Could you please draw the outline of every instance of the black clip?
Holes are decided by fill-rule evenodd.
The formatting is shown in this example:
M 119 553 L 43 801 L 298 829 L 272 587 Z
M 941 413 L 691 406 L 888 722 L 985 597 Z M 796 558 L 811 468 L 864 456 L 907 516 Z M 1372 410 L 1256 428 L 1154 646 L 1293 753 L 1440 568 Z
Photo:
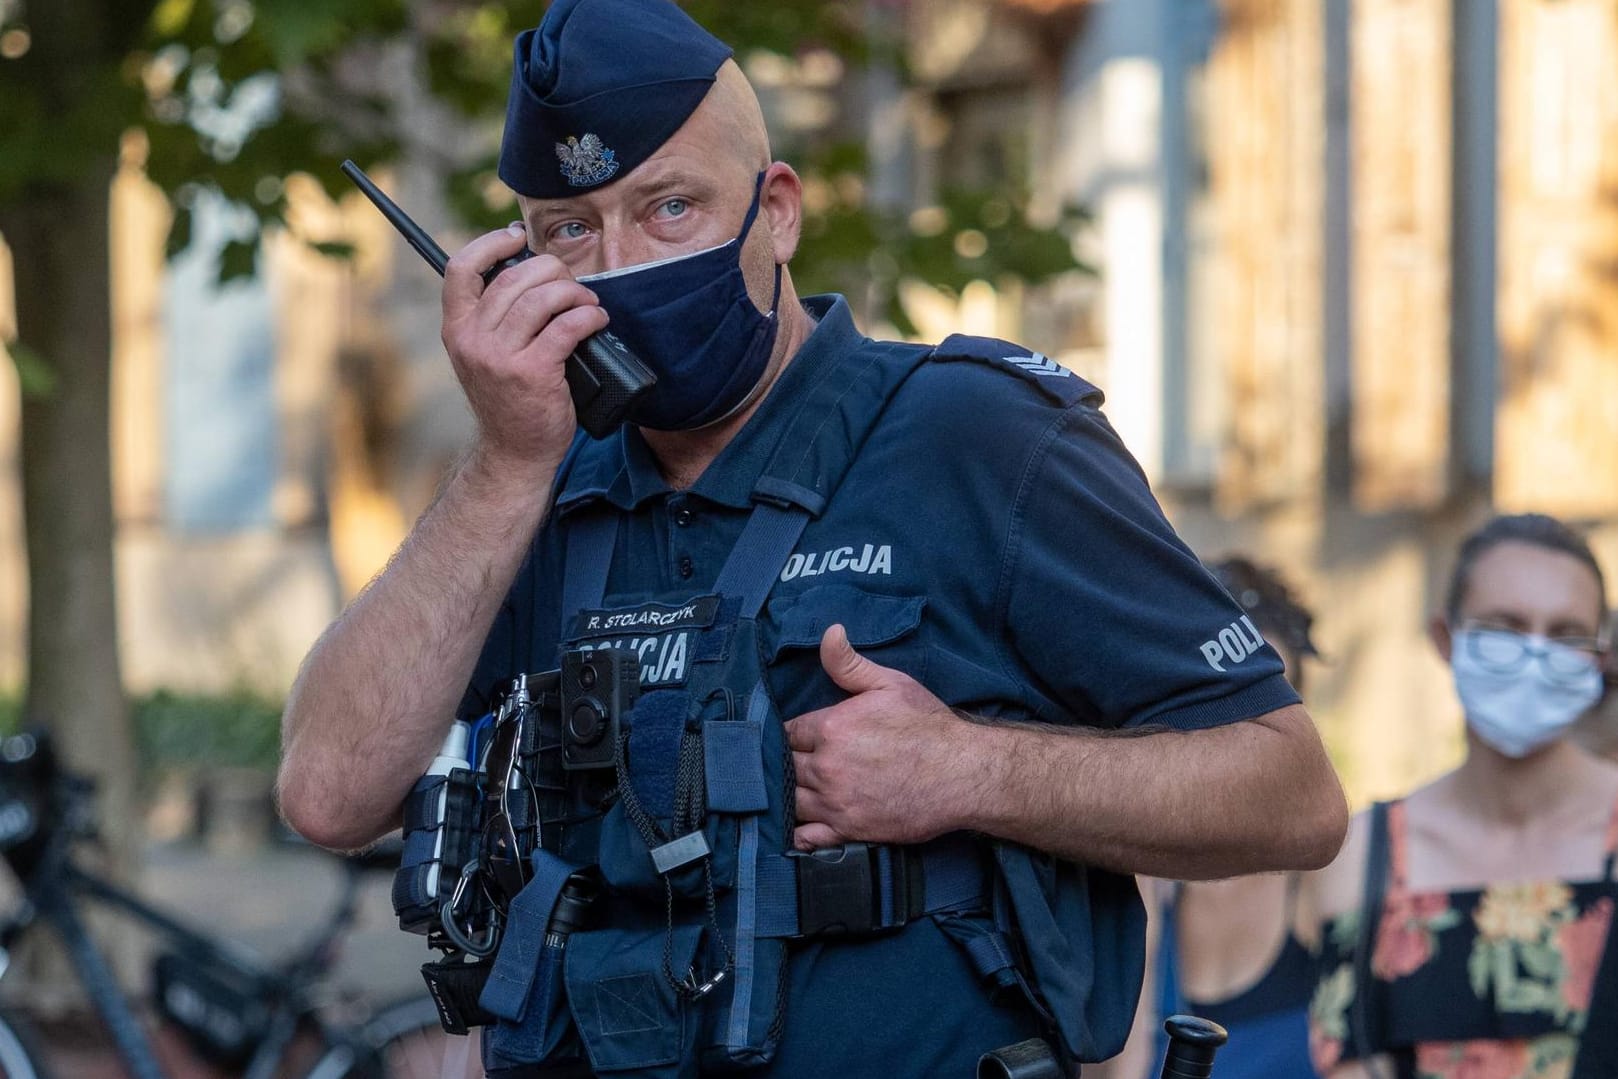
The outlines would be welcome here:
M 476 939 L 470 935 L 472 928 L 471 922 L 464 931 L 456 920 L 460 909 L 471 894 L 468 887 L 479 875 L 481 866 L 474 860 L 464 866 L 449 902 L 440 907 L 440 924 L 445 935 L 456 948 L 473 958 L 483 958 L 493 954 L 499 945 L 502 929 L 502 916 L 498 908 L 488 909 L 485 914 L 487 921 L 482 939 Z
M 807 852 L 791 851 L 788 856 L 797 859 L 797 888 L 799 919 L 798 935 L 802 937 L 865 934 L 893 926 L 882 923 L 878 906 L 876 850 L 866 843 L 849 843 Z M 900 903 L 894 909 L 905 910 L 909 903 Z

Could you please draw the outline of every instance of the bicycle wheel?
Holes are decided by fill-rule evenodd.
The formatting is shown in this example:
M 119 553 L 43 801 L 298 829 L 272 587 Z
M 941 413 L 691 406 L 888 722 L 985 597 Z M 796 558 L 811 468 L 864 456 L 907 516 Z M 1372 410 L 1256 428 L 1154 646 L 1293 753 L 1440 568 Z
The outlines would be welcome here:
M 446 1055 L 452 1044 L 465 1041 L 444 1033 L 432 1000 L 424 996 L 413 996 L 383 1007 L 360 1030 L 360 1042 L 369 1052 L 350 1046 L 332 1046 L 307 1074 L 306 1079 L 438 1079 L 442 1076 Z M 470 1048 L 466 1076 L 482 1076 L 482 1070 L 475 1042 Z
M 44 1064 L 28 1028 L 0 1012 L 0 1079 L 49 1079 L 50 1071 Z

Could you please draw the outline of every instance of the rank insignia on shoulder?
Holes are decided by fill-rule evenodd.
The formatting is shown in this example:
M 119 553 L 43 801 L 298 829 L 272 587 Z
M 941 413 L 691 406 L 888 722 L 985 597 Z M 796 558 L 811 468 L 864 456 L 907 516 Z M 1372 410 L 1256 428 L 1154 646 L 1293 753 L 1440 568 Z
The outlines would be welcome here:
M 1045 396 L 1060 404 L 1070 404 L 1083 401 L 1098 407 L 1102 399 L 1101 391 L 1066 367 L 1043 354 L 1004 340 L 956 334 L 947 338 L 933 350 L 932 359 L 948 361 L 971 361 L 1018 376 L 1037 387 Z
M 1044 377 L 1071 377 L 1072 373 L 1069 369 L 1051 360 L 1040 353 L 1035 352 L 1027 356 L 1010 355 L 1001 357 L 1003 361 L 1018 367 L 1034 375 Z

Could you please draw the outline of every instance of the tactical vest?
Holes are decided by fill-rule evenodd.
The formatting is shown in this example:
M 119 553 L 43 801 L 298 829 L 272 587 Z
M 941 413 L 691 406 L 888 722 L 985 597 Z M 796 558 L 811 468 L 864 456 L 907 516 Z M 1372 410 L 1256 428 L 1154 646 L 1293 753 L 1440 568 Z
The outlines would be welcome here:
M 769 1062 L 786 1021 L 785 969 L 792 940 L 821 936 L 881 934 L 919 917 L 947 911 L 983 911 L 957 941 L 991 992 L 1014 992 L 1038 1012 L 1068 1059 L 1099 1059 L 1119 1049 L 1138 995 L 1143 915 L 1130 879 L 1088 870 L 1017 846 L 956 834 L 914 848 L 856 844 L 804 856 L 792 850 L 794 784 L 783 723 L 766 685 L 758 616 L 810 517 L 807 509 L 760 489 L 748 521 L 712 588 L 700 594 L 668 593 L 610 610 L 603 604 L 621 511 L 598 501 L 568 515 L 561 640 L 564 653 L 587 653 L 636 623 L 679 627 L 678 653 L 643 657 L 656 666 L 623 721 L 611 768 L 586 774 L 542 767 L 538 848 L 531 853 L 531 878 L 508 906 L 501 943 L 479 1003 L 498 1020 L 483 1032 L 484 1062 L 490 1075 L 619 1073 L 669 1078 L 747 1069 Z M 566 881 L 584 866 L 599 872 L 600 889 L 586 926 L 564 936 L 547 931 Z M 932 354 L 916 350 L 911 367 L 931 358 L 1001 360 L 1013 345 L 953 337 Z

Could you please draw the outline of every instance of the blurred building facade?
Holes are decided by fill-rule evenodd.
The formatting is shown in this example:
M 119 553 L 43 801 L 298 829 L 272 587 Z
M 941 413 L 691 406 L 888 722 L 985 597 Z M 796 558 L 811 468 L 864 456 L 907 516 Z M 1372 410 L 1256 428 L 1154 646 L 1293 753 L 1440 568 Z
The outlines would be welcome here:
M 1547 511 L 1587 527 L 1605 566 L 1618 567 L 1618 120 L 1618 8 L 1603 0 L 1142 0 L 1103 2 L 950 0 L 911 7 L 911 67 L 925 83 L 912 107 L 978 134 L 975 145 L 934 139 L 932 176 L 1000 153 L 1025 155 L 1047 199 L 1077 199 L 1096 211 L 1099 282 L 1064 341 L 1028 331 L 1054 325 L 1001 304 L 988 331 L 1029 340 L 1089 375 L 1109 393 L 1109 411 L 1187 539 L 1205 558 L 1240 549 L 1282 568 L 1317 611 L 1326 661 L 1311 679 L 1312 706 L 1358 799 L 1404 789 L 1459 759 L 1461 725 L 1445 673 L 1423 636 L 1426 619 L 1439 606 L 1457 539 L 1489 512 Z
M 902 291 L 907 313 L 929 339 L 960 330 L 1016 338 L 1065 362 L 1106 389 L 1109 411 L 1188 541 L 1206 558 L 1241 549 L 1283 569 L 1315 611 L 1326 661 L 1314 675 L 1311 702 L 1356 799 L 1395 792 L 1454 763 L 1461 729 L 1444 671 L 1423 637 L 1459 537 L 1490 510 L 1546 510 L 1587 526 L 1604 563 L 1618 574 L 1618 16 L 1606 0 L 871 0 L 871 18 L 901 32 L 908 83 L 885 71 L 844 76 L 871 154 L 870 197 L 919 210 L 950 185 L 1027 184 L 1035 212 L 1077 200 L 1095 214 L 1082 254 L 1102 271 L 1029 289 L 987 281 L 950 295 L 915 282 Z M 115 462 L 122 636 L 130 688 L 254 686 L 280 692 L 318 630 L 386 558 L 468 435 L 469 422 L 437 340 L 436 281 L 368 209 L 293 191 L 311 232 L 360 240 L 353 264 L 328 263 L 288 241 L 271 243 L 260 283 L 209 289 L 207 249 L 162 273 L 163 205 L 140 178 L 136 146 L 116 198 Z M 14 468 L 0 470 L 0 685 L 20 678 L 23 604 Z M 455 241 L 426 154 L 385 179 L 429 231 Z M 457 138 L 455 124 L 405 85 L 398 95 L 426 137 Z M 0 384 L 0 467 L 15 460 L 16 386 Z M 232 225 L 224 208 L 207 216 L 222 238 Z

